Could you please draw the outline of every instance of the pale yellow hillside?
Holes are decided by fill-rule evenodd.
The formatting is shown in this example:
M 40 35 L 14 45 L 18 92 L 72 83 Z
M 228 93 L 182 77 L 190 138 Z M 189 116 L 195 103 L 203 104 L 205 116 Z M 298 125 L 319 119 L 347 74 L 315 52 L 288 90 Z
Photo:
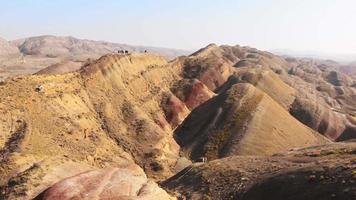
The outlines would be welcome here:
M 330 141 L 295 119 L 281 106 L 266 94 L 262 94 L 262 98 L 258 105 L 253 112 L 251 119 L 247 125 L 244 136 L 239 143 L 238 148 L 234 148 L 230 150 L 230 154 L 247 155 L 270 155 L 279 152 L 285 151 L 294 148 L 298 148 L 327 143 Z M 254 95 L 261 95 L 257 88 L 252 88 Z
M 165 112 L 170 105 L 164 103 L 167 95 L 174 95 L 170 92 L 170 88 L 174 81 L 179 80 L 178 72 L 172 68 L 161 56 L 146 54 L 140 54 L 122 55 L 114 54 L 105 56 L 76 72 L 60 75 L 38 75 L 14 78 L 5 82 L 0 85 L 0 149 L 1 153 L 0 172 L 1 179 L 0 188 L 7 198 L 15 198 L 30 197 L 43 190 L 51 184 L 63 178 L 90 168 L 102 168 L 107 166 L 122 167 L 138 164 L 151 178 L 160 179 L 170 176 L 178 158 L 179 148 L 172 136 L 172 128 Z M 190 111 L 183 105 L 177 114 L 183 120 Z M 70 173 L 64 173 L 67 165 L 74 166 L 78 169 Z M 48 181 L 44 181 L 43 177 L 49 177 Z M 13 187 L 11 181 L 16 183 Z M 59 170 L 59 175 L 54 174 Z

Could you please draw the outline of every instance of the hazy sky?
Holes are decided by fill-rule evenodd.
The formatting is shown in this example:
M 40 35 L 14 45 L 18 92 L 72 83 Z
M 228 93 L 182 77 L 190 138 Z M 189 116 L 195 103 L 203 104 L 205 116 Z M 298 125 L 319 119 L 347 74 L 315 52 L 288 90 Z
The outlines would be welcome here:
M 0 0 L 0 36 L 8 40 L 37 35 L 49 34 L 60 35 L 71 35 L 76 37 L 133 44 L 180 48 L 191 50 L 202 47 L 210 43 L 247 45 L 263 49 L 285 49 L 346 54 L 356 54 L 356 0 L 139 0 L 10 0 Z

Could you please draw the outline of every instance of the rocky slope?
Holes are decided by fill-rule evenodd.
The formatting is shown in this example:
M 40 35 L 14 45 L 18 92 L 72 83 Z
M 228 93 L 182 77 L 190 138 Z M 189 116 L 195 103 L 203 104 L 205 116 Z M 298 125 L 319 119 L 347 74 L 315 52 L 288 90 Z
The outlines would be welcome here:
M 186 199 L 233 199 L 250 200 L 263 199 L 272 200 L 279 199 L 298 200 L 302 199 L 309 200 L 354 199 L 356 195 L 356 188 L 355 184 L 356 178 L 356 171 L 355 157 L 356 143 L 339 143 L 289 151 L 285 153 L 266 157 L 254 156 L 236 156 L 215 160 L 206 164 L 198 163 L 186 168 L 176 175 L 162 183 L 163 187 L 169 190 L 177 192 Z

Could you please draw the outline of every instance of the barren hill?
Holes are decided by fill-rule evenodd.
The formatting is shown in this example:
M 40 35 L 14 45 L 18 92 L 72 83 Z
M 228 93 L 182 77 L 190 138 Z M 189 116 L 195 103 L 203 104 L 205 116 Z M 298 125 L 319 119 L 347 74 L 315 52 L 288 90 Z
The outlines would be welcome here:
M 296 147 L 302 147 L 320 144 L 328 143 L 327 139 L 303 125 L 295 119 L 284 109 L 267 95 L 249 84 L 237 84 L 227 91 L 218 95 L 195 109 L 175 131 L 175 137 L 183 152 L 193 160 L 199 160 L 200 157 L 207 157 L 208 160 L 235 155 L 269 155 Z

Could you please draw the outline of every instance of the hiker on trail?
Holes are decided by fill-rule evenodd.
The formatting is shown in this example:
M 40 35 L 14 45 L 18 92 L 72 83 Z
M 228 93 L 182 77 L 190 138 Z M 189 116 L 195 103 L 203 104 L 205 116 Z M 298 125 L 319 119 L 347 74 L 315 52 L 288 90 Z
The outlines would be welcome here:
M 43 85 L 38 85 L 35 89 L 36 92 L 43 92 L 44 90 L 44 89 Z
M 198 160 L 201 162 L 206 163 L 207 161 L 207 157 L 202 157 Z

